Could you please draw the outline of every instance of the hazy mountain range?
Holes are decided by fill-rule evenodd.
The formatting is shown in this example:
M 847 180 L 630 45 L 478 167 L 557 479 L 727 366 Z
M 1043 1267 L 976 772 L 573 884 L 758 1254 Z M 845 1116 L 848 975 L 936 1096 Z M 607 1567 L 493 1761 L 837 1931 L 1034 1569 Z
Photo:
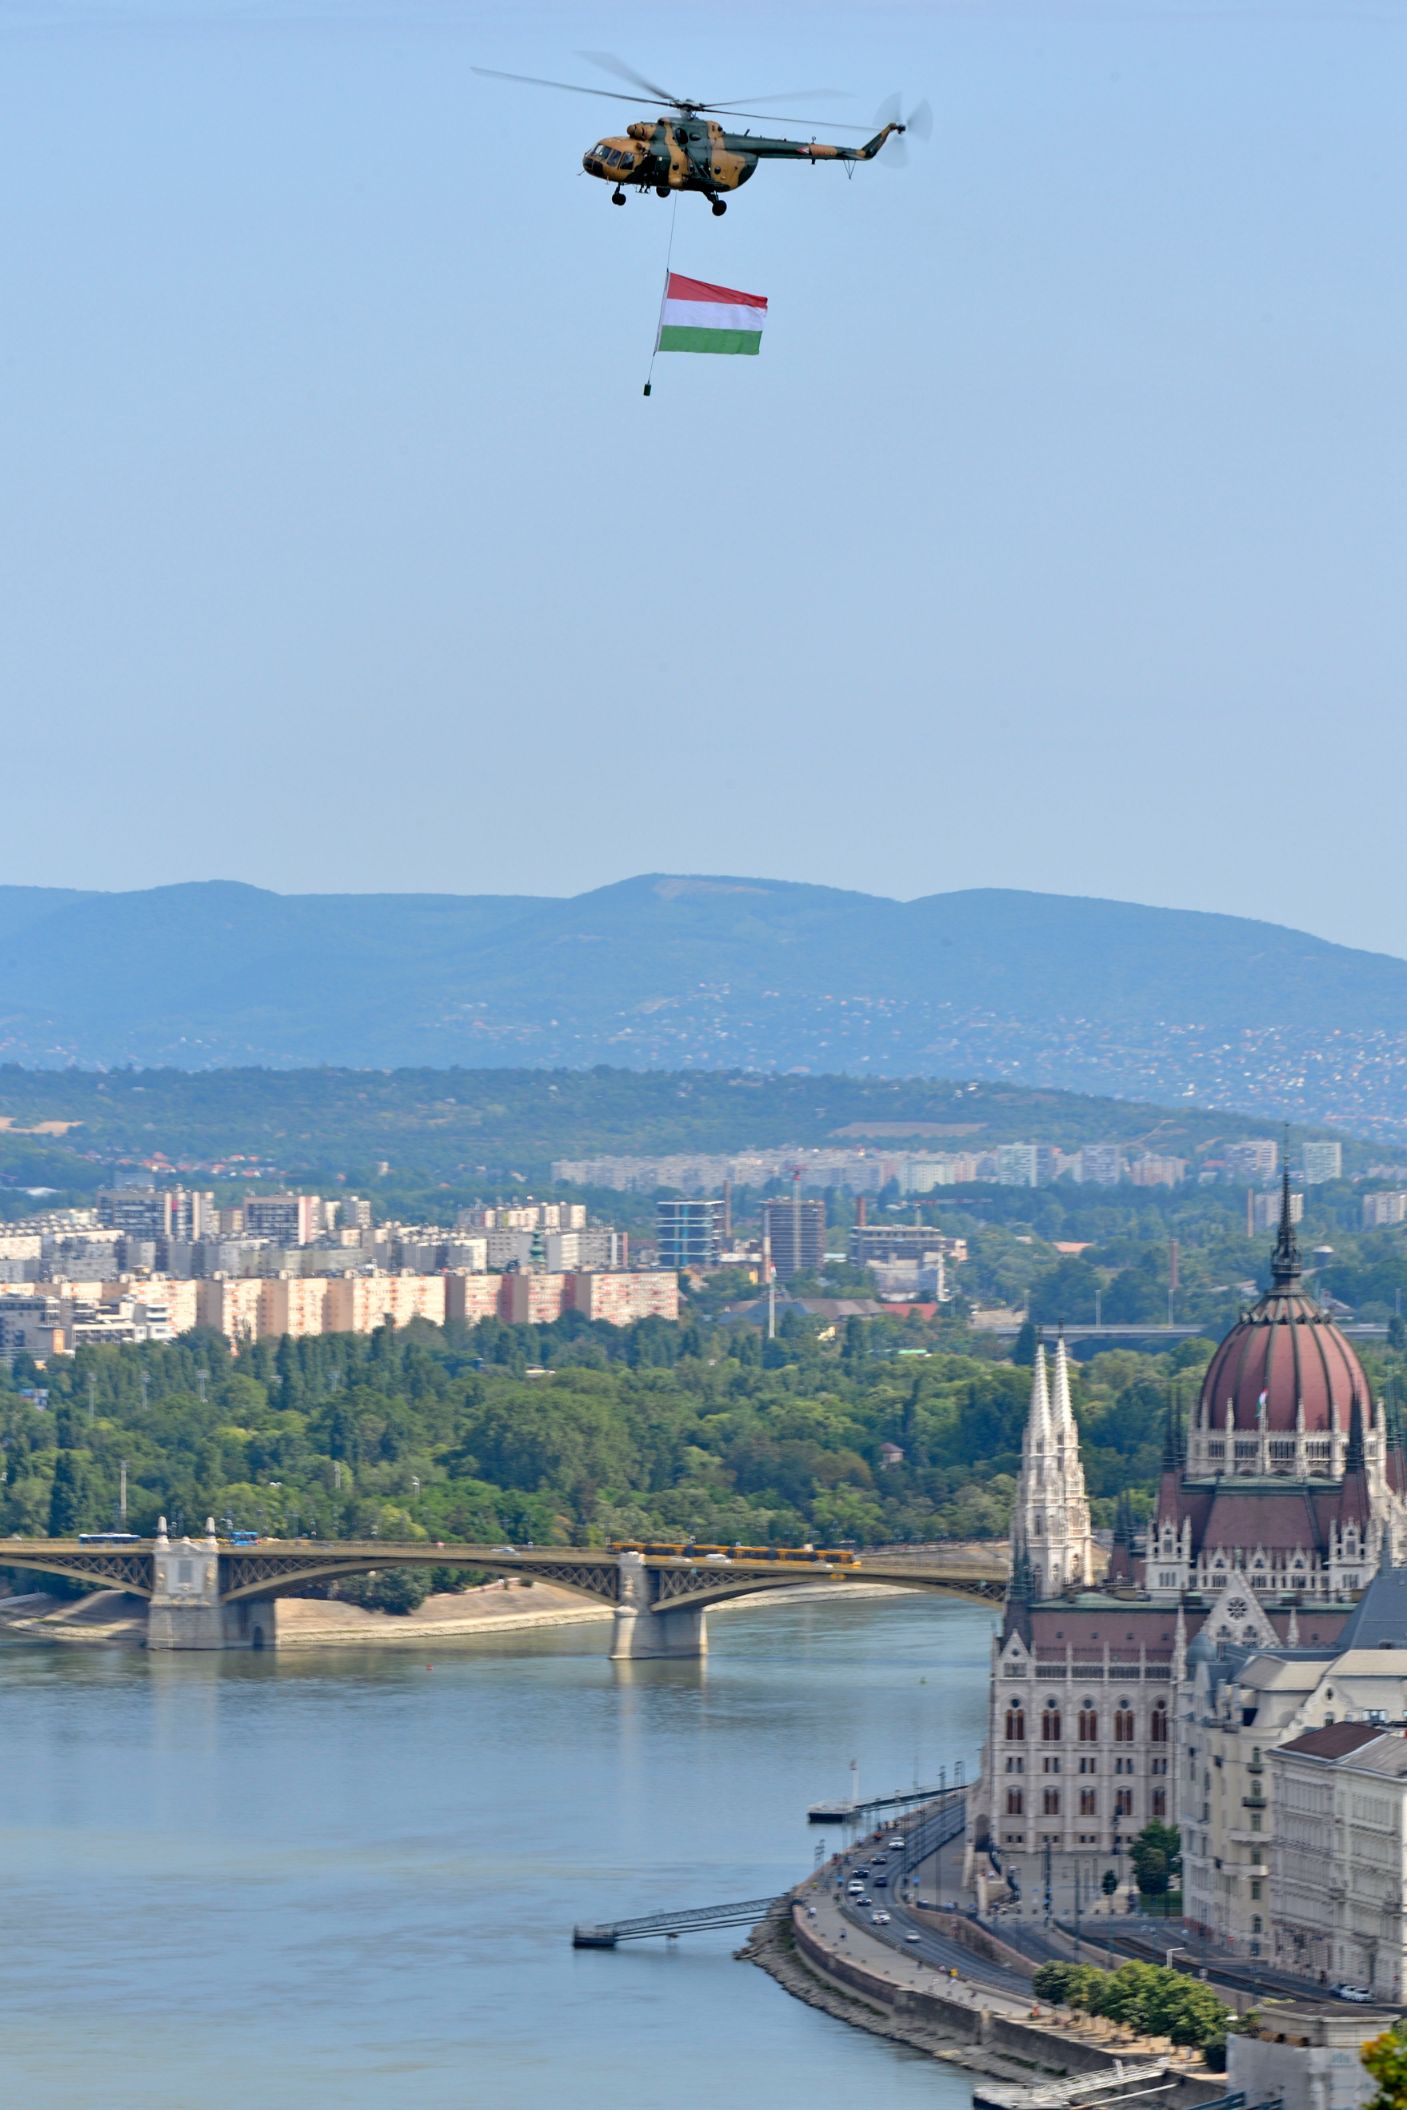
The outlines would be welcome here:
M 956 891 L 905 903 L 834 889 L 743 878 L 646 876 L 565 900 L 504 896 L 284 896 L 225 881 L 118 894 L 0 887 L 0 1059 L 31 1065 L 397 1065 L 709 1067 L 1001 1078 L 1154 1100 L 1269 1109 L 1383 1135 L 1407 1134 L 1407 963 L 1247 919 L 1001 890 Z

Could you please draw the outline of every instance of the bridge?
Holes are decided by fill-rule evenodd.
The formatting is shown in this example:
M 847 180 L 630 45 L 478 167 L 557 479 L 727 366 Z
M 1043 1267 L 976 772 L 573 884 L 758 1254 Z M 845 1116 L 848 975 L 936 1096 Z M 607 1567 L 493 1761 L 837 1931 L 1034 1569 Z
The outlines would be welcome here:
M 707 1651 L 705 1611 L 728 1599 L 818 1585 L 924 1588 L 997 1604 L 1003 1596 L 1008 1572 L 1004 1550 L 976 1556 L 960 1552 L 888 1550 L 849 1564 L 812 1560 L 779 1561 L 736 1556 L 723 1561 L 587 1547 L 520 1548 L 432 1542 L 261 1540 L 247 1546 L 219 1539 L 209 1518 L 202 1537 L 172 1536 L 163 1517 L 154 1539 L 101 1544 L 79 1540 L 0 1538 L 0 1567 L 52 1575 L 125 1592 L 148 1602 L 147 1647 L 154 1649 L 270 1648 L 277 1645 L 277 1598 L 341 1578 L 394 1568 L 449 1568 L 548 1582 L 613 1611 L 612 1658 L 698 1657 Z

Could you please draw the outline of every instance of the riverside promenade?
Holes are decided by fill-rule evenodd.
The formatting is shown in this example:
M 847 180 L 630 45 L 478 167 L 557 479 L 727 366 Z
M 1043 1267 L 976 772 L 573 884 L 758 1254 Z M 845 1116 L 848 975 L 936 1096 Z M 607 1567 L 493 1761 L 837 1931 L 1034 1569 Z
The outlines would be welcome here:
M 1163 2039 L 1141 2039 L 1095 2018 L 1043 2006 L 1032 1994 L 1028 1966 L 994 1938 L 979 1937 L 981 1950 L 956 1938 L 952 1916 L 915 1903 L 922 1871 L 934 1858 L 903 1862 L 899 1878 L 880 1900 L 892 1917 L 879 1929 L 845 1896 L 845 1880 L 857 1860 L 885 1852 L 888 1839 L 909 1837 L 917 1827 L 912 1815 L 835 1858 L 794 1889 L 752 1935 L 743 1953 L 795 1995 L 841 2019 L 997 2082 L 990 2099 L 1014 2106 L 1056 2080 L 1082 2076 L 1105 2095 L 1157 2081 L 1160 2098 L 1172 2110 L 1194 2110 L 1225 2095 L 1225 2080 L 1207 2071 L 1197 2054 L 1176 2049 Z

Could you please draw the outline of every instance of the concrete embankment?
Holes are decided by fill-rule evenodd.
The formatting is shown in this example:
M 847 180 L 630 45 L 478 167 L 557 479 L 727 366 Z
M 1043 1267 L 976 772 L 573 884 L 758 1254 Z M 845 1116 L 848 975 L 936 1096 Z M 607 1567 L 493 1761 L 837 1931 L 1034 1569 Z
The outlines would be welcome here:
M 1096 2074 L 1109 2081 L 1133 2065 L 1159 2060 L 1166 2068 L 1160 2099 L 1172 2110 L 1193 2110 L 1225 2093 L 1225 2082 L 1191 2069 L 1189 2054 L 1170 2061 L 1167 2046 L 1133 2041 L 1100 2044 L 1084 2037 L 1071 2018 L 1056 2025 L 1007 1996 L 975 1981 L 952 1979 L 893 1953 L 852 1928 L 842 1938 L 824 1910 L 812 1917 L 804 1890 L 785 1901 L 754 1932 L 740 1954 L 769 1972 L 787 1991 L 840 2019 L 1018 2090 L 1054 2078 Z

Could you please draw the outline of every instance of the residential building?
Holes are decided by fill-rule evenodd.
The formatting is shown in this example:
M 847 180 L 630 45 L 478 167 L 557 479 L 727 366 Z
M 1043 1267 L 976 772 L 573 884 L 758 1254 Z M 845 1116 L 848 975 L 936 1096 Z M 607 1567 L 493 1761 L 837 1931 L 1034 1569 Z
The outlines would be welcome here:
M 1350 1983 L 1395 2006 L 1404 2000 L 1404 1944 L 1407 1940 L 1407 1746 L 1399 1678 L 1394 1708 L 1308 1730 L 1269 1754 L 1278 1814 L 1271 1889 L 1276 1961 L 1287 1969 L 1331 1983 Z
M 1253 1235 L 1266 1233 L 1275 1229 L 1281 1210 L 1281 1197 L 1274 1190 L 1264 1193 L 1248 1192 L 1248 1230 Z M 1303 1220 L 1303 1194 L 1294 1190 L 1289 1197 L 1290 1222 L 1296 1226 Z
M 324 1331 L 331 1333 L 370 1333 L 386 1322 L 401 1328 L 416 1318 L 441 1327 L 446 1318 L 446 1284 L 444 1275 L 376 1274 L 330 1278 L 325 1284 Z
M 1123 1147 L 1113 1142 L 1084 1145 L 1079 1154 L 1079 1178 L 1082 1183 L 1103 1186 L 1116 1185 L 1125 1177 L 1126 1161 Z
M 764 1236 L 767 1241 L 773 1270 L 779 1279 L 785 1280 L 797 1274 L 819 1270 L 823 1264 L 826 1250 L 826 1215 L 824 1201 L 793 1196 L 784 1199 L 768 1200 L 763 1209 Z
M 1137 1187 L 1177 1187 L 1186 1179 L 1187 1160 L 1173 1156 L 1165 1156 L 1145 1152 L 1133 1158 L 1128 1166 L 1128 1178 Z
M 657 1262 L 660 1268 L 678 1272 L 691 1269 L 709 1269 L 718 1265 L 723 1239 L 725 1204 L 721 1198 L 700 1197 L 657 1201 L 655 1206 Z
M 246 1236 L 284 1247 L 300 1247 L 311 1243 L 323 1232 L 324 1206 L 320 1198 L 312 1195 L 285 1193 L 276 1195 L 247 1197 L 243 1205 L 244 1231 Z
M 1228 1144 L 1223 1153 L 1228 1178 L 1260 1185 L 1273 1180 L 1279 1168 L 1279 1145 L 1273 1138 L 1245 1139 Z
M 995 1152 L 997 1182 L 1007 1186 L 1035 1186 L 1038 1182 L 1039 1153 L 1036 1145 L 1028 1143 L 999 1144 Z
M 1302 1177 L 1306 1187 L 1342 1179 L 1342 1144 L 1336 1140 L 1317 1139 L 1304 1141 L 1300 1149 Z
M 472 1326 L 487 1318 L 497 1318 L 500 1314 L 500 1302 L 504 1277 L 498 1274 L 451 1270 L 445 1278 L 447 1322 Z
M 1368 1230 L 1399 1225 L 1407 1220 L 1407 1191 L 1396 1190 L 1370 1193 L 1363 1196 L 1361 1204 L 1363 1230 Z
M 650 1316 L 677 1321 L 679 1314 L 679 1280 L 673 1272 L 662 1270 L 642 1272 L 576 1272 L 567 1277 L 569 1307 L 590 1319 L 624 1326 Z
M 941 1260 L 956 1265 L 967 1259 L 966 1241 L 943 1233 L 934 1225 L 893 1222 L 859 1224 L 852 1226 L 847 1236 L 847 1256 L 852 1265 L 861 1267 L 900 1262 L 916 1262 L 922 1265 L 933 1265 Z

